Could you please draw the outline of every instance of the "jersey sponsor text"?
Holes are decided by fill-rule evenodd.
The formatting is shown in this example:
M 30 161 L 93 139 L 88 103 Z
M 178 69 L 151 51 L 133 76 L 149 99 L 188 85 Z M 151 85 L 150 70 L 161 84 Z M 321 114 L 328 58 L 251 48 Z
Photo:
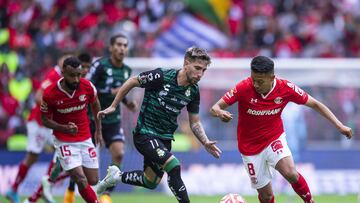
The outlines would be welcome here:
M 281 109 L 282 108 L 275 108 L 277 109 L 267 110 L 258 110 L 248 109 L 247 112 L 249 114 L 257 116 L 270 115 L 274 115 L 279 113 Z

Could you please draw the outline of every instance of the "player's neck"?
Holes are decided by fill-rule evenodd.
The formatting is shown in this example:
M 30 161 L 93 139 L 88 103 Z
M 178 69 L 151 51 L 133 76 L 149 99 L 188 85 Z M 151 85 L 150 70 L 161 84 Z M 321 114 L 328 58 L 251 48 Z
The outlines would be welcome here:
M 63 90 L 64 90 L 71 95 L 71 93 L 72 95 L 75 90 L 70 90 L 72 89 L 68 88 L 63 79 L 60 83 L 61 86 Z
M 273 88 L 274 86 L 274 82 L 272 82 L 270 89 L 265 93 L 261 94 L 264 96 L 268 94 Z
M 185 71 L 183 70 L 185 69 L 180 69 L 182 70 L 179 70 L 177 77 L 177 84 L 180 86 L 189 86 L 190 84 L 187 80 Z
M 123 60 L 116 60 L 112 55 L 110 58 L 111 63 L 116 67 L 121 68 L 123 65 Z

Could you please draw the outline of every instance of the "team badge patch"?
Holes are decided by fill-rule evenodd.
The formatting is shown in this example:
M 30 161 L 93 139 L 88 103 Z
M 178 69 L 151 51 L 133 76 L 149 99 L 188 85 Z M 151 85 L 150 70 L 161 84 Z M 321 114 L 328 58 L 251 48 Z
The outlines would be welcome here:
M 280 140 L 275 140 L 275 141 L 271 143 L 271 147 L 273 151 L 273 152 L 282 153 L 283 146 Z
M 95 158 L 96 156 L 96 152 L 95 148 L 91 148 L 93 147 L 89 148 L 88 149 L 89 157 L 91 158 Z
M 138 78 L 139 83 L 142 85 L 147 83 L 147 76 L 145 75 L 139 75 Z
M 276 97 L 274 101 L 276 104 L 279 104 L 283 102 L 283 99 L 280 97 Z
M 81 101 L 85 101 L 86 100 L 86 96 L 87 95 L 83 94 L 79 96 L 79 100 Z
M 190 89 L 187 89 L 185 92 L 185 96 L 189 97 L 191 93 Z
M 165 151 L 159 148 L 156 150 L 159 157 L 164 157 L 165 153 Z

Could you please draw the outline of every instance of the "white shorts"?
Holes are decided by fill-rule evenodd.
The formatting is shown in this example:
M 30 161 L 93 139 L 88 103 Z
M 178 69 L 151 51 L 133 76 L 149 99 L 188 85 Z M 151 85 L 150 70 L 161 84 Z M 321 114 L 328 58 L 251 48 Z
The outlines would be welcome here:
M 250 178 L 252 187 L 256 189 L 259 189 L 267 185 L 271 181 L 274 169 L 279 160 L 285 157 L 292 156 L 291 152 L 287 144 L 285 132 L 278 139 L 274 141 L 268 146 L 260 153 L 256 155 L 250 156 L 246 156 L 241 154 L 244 164 L 246 170 Z
M 97 169 L 98 167 L 98 160 L 96 151 L 95 147 L 90 138 L 84 141 L 78 142 L 64 142 L 54 138 L 54 144 L 56 151 L 57 156 L 59 157 L 60 163 L 62 167 L 65 171 L 67 171 L 80 166 L 84 166 L 82 167 Z
M 27 128 L 27 133 L 28 141 L 26 150 L 29 152 L 33 152 L 33 153 L 37 154 L 41 153 L 46 143 L 52 146 L 53 144 L 52 130 L 43 126 L 40 125 L 34 120 L 31 121 L 27 122 L 26 126 Z

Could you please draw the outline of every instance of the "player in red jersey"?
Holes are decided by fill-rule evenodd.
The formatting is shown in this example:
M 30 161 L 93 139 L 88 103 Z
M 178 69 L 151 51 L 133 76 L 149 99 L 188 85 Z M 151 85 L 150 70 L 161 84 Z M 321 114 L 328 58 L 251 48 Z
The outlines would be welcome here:
M 26 125 L 27 129 L 28 142 L 27 147 L 27 153 L 25 157 L 20 164 L 18 172 L 14 182 L 11 187 L 11 189 L 7 192 L 6 196 L 11 202 L 16 203 L 21 202 L 17 193 L 18 187 L 22 182 L 25 178 L 30 168 L 37 160 L 39 155 L 42 151 L 46 143 L 52 144 L 52 130 L 49 129 L 43 126 L 41 119 L 40 104 L 43 92 L 44 89 L 54 82 L 61 78 L 61 69 L 63 62 L 65 58 L 71 56 L 68 54 L 64 54 L 59 58 L 58 63 L 45 77 L 44 81 L 41 84 L 40 89 L 36 90 L 35 97 L 35 105 L 31 111 Z M 50 170 L 52 166 L 50 163 L 49 170 Z
M 100 109 L 100 104 L 98 100 L 96 90 L 90 81 L 81 78 L 82 71 L 80 61 L 75 57 L 69 57 L 64 60 L 62 73 L 63 77 L 55 84 L 51 85 L 45 89 L 41 104 L 42 120 L 45 126 L 54 130 L 54 145 L 62 168 L 68 173 L 78 186 L 80 194 L 87 203 L 98 203 L 97 197 L 90 185 L 95 185 L 98 181 L 98 162 L 95 147 L 91 140 L 89 124 L 89 119 L 87 115 L 87 107 L 89 103 L 92 111 L 95 117 Z M 97 118 L 95 121 L 96 130 L 94 135 L 96 144 L 102 144 L 101 123 Z
M 59 162 L 55 162 L 57 157 L 55 153 L 53 160 L 48 167 L 53 167 L 48 169 L 47 176 L 43 176 L 41 183 L 32 195 L 23 201 L 23 203 L 33 203 L 37 201 L 42 196 L 46 202 L 50 203 L 54 203 L 55 201 L 52 194 L 51 189 L 54 183 L 68 177 L 67 173 L 63 173 L 62 169 Z M 89 70 L 91 63 L 92 58 L 90 54 L 86 52 L 82 52 L 77 56 L 81 63 L 81 68 L 82 70 L 81 77 L 85 77 Z M 64 203 L 75 203 L 75 183 L 71 179 L 69 185 L 64 195 Z M 61 71 L 59 67 L 55 70 Z M 60 74 L 59 76 L 55 82 L 60 78 Z M 70 54 L 65 57 L 71 56 Z M 40 108 L 38 112 L 40 113 Z M 55 71 L 51 71 L 55 73 Z
M 312 97 L 294 84 L 286 80 L 276 78 L 274 74 L 274 63 L 270 58 L 263 56 L 256 56 L 251 62 L 251 77 L 241 81 L 233 88 L 224 95 L 210 110 L 211 114 L 224 122 L 229 122 L 232 118 L 232 114 L 224 109 L 238 101 L 238 122 L 237 133 L 238 147 L 252 184 L 253 188 L 257 189 L 259 195 L 258 197 L 261 203 L 274 203 L 274 197 L 271 184 L 272 175 L 269 167 L 275 168 L 291 185 L 296 193 L 303 199 L 305 203 L 313 203 L 312 195 L 306 182 L 302 175 L 297 172 L 291 153 L 287 145 L 281 117 L 281 113 L 288 102 L 292 102 L 310 107 L 327 119 L 343 134 L 350 139 L 352 136 L 352 129 L 342 124 L 330 110 L 323 104 Z

